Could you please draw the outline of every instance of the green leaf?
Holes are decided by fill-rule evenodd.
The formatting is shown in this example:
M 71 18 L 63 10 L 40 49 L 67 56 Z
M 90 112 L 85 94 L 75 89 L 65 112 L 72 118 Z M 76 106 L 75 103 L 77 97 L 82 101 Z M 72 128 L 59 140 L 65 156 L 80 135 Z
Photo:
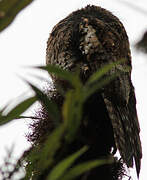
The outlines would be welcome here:
M 71 90 L 67 92 L 62 109 L 63 117 L 65 125 L 67 129 L 66 139 L 69 143 L 70 142 L 75 138 L 75 135 L 80 125 L 81 120 L 82 116 L 82 108 L 83 102 L 82 95 L 82 91 L 78 91 L 78 89 L 74 90 Z
M 24 8 L 32 2 L 34 1 L 32 0 L 1 0 L 0 3 L 0 31 L 4 30 L 14 19 L 17 14 Z
M 41 146 L 41 152 L 40 156 L 39 167 L 40 165 L 42 166 L 41 169 L 44 169 L 48 167 L 50 163 L 53 159 L 53 157 L 60 146 L 61 142 L 61 139 L 65 129 L 64 125 L 62 125 L 60 126 L 54 130 L 52 134 L 50 135 L 49 136 L 43 146 L 42 148 Z
M 77 152 L 68 157 L 55 166 L 53 170 L 52 170 L 47 178 L 47 180 L 59 180 L 60 177 L 61 179 L 61 177 L 74 162 L 75 160 L 85 152 L 87 151 L 88 147 L 84 146 L 86 147 L 84 147 Z
M 74 77 L 72 73 L 67 71 L 68 70 L 64 70 L 60 68 L 60 67 L 56 65 L 52 65 L 48 64 L 47 66 L 40 66 L 37 68 L 42 69 L 48 71 L 48 73 L 52 73 L 58 76 L 59 77 L 69 81 L 73 81 L 72 80 Z
M 39 145 L 36 145 L 29 154 L 27 158 L 30 163 L 27 165 L 26 172 L 29 172 L 27 173 L 25 178 L 26 180 L 29 179 L 30 175 L 30 172 L 33 172 L 33 169 L 35 169 L 35 171 L 33 177 L 37 178 L 40 174 L 41 173 L 49 167 L 54 161 L 54 156 L 58 149 L 60 148 L 61 144 L 61 140 L 63 136 L 65 129 L 64 125 L 61 125 L 58 127 L 49 135 L 44 143 Z M 35 173 L 36 171 L 37 173 L 36 175 Z
M 71 90 L 67 92 L 66 95 L 63 106 L 62 109 L 63 107 L 62 113 L 63 111 L 63 118 L 66 126 L 67 125 L 68 125 L 69 122 L 73 121 L 71 119 L 73 118 L 74 114 L 74 107 L 75 109 L 74 103 L 75 99 L 73 99 L 74 91 L 75 90 Z
M 84 101 L 94 93 L 105 86 L 106 85 L 108 84 L 117 77 L 120 73 L 116 73 L 112 75 L 105 78 L 103 78 L 100 80 L 96 82 L 92 85 L 89 86 L 89 83 L 88 85 L 86 84 L 83 91 L 83 95 Z
M 18 119 L 21 114 L 23 113 L 32 105 L 37 101 L 37 98 L 36 97 L 32 97 L 30 98 L 29 98 L 20 103 L 14 107 L 11 111 L 6 114 L 8 115 L 3 116 L 2 114 L 3 112 L 0 113 L 0 125 L 3 125 L 15 119 Z
M 72 180 L 86 172 L 96 167 L 106 164 L 111 164 L 113 161 L 112 157 L 111 159 L 109 158 L 110 159 L 95 160 L 86 162 L 79 164 L 76 166 L 68 170 L 68 172 L 66 172 L 66 174 L 62 176 L 61 180 Z
M 95 73 L 91 75 L 86 84 L 89 85 L 87 84 L 92 84 L 97 81 L 102 77 L 108 72 L 115 67 L 115 66 L 125 62 L 125 59 L 121 59 L 123 60 L 120 60 L 116 62 L 108 64 L 105 65 L 96 72 Z
M 67 80 L 73 87 L 77 87 L 81 85 L 80 78 L 79 80 L 78 73 L 73 73 L 66 70 L 60 69 L 62 68 L 55 65 L 48 65 L 46 66 L 42 66 L 38 67 L 38 68 L 48 71 L 49 74 L 52 73 L 58 77 L 59 78 L 64 79 L 62 80 Z
M 36 94 L 37 99 L 42 102 L 46 110 L 51 118 L 55 120 L 54 121 L 55 125 L 58 125 L 60 121 L 60 114 L 57 106 L 54 102 L 49 99 L 50 98 L 35 86 L 29 83 L 29 84 Z

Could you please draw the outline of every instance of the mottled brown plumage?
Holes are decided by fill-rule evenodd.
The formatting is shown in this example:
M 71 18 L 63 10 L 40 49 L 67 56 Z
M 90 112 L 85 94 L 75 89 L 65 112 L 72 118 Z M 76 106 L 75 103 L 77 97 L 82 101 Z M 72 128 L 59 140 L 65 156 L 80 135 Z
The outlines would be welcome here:
M 133 167 L 133 161 L 134 159 L 138 176 L 140 171 L 140 163 L 142 155 L 141 144 L 139 134 L 140 130 L 136 110 L 136 103 L 134 91 L 134 88 L 131 81 L 131 58 L 128 38 L 125 30 L 118 18 L 108 11 L 100 7 L 92 6 L 87 6 L 87 7 L 72 13 L 56 25 L 51 32 L 47 45 L 46 63 L 58 65 L 64 69 L 75 71 L 76 67 L 80 67 L 81 79 L 85 82 L 91 74 L 92 74 L 105 64 L 117 61 L 121 59 L 127 60 L 123 64 L 117 65 L 108 73 L 107 72 L 106 77 L 114 73 L 121 72 L 121 74 L 101 91 L 95 98 L 91 105 L 94 103 L 99 102 L 98 106 L 106 109 L 113 128 L 107 136 L 113 136 L 115 140 L 115 146 L 113 142 L 109 142 L 112 147 L 117 147 L 124 162 L 129 167 Z M 55 84 L 59 83 L 57 78 L 53 78 Z M 101 129 L 106 135 L 105 128 Z M 102 103 L 97 99 L 102 98 Z M 103 115 L 103 121 L 102 123 L 106 121 Z M 113 137 L 111 140 L 107 138 L 109 141 L 113 141 Z M 129 65 L 130 69 L 127 69 Z

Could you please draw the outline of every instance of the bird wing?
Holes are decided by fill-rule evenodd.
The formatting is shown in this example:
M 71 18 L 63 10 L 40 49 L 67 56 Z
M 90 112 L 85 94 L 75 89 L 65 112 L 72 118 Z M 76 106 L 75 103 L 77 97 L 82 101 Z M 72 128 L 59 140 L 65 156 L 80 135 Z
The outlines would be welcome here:
M 118 149 L 122 158 L 128 167 L 133 167 L 133 162 L 135 159 L 135 162 L 137 174 L 139 176 L 142 153 L 142 151 L 141 144 L 139 135 L 140 131 L 139 123 L 138 121 L 136 109 L 136 101 L 134 92 L 134 88 L 131 82 L 130 72 L 124 72 L 106 88 L 105 89 L 103 93 L 104 102 L 105 102 L 112 124 L 114 132 L 114 135 L 116 146 Z

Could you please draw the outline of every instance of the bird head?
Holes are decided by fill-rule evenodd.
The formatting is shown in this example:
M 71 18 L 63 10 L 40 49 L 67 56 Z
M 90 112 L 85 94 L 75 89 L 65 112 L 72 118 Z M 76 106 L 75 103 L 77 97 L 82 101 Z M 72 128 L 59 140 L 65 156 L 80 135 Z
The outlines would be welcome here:
M 46 63 L 49 64 L 54 64 L 64 69 L 74 72 L 78 69 L 80 70 L 80 75 L 83 82 L 84 82 L 95 72 L 100 68 L 109 63 L 114 62 L 123 58 L 127 58 L 131 64 L 130 58 L 130 54 L 128 38 L 125 30 L 122 24 L 117 17 L 113 16 L 110 12 L 100 7 L 92 6 L 88 6 L 72 13 L 64 19 L 59 22 L 53 29 L 51 33 L 47 44 Z

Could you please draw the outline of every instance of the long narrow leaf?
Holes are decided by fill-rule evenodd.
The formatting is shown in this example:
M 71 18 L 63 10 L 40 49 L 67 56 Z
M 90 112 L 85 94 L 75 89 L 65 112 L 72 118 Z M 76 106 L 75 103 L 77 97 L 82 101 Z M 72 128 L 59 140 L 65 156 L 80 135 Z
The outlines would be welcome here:
M 86 84 L 91 84 L 98 80 L 102 77 L 113 68 L 118 65 L 125 62 L 125 59 L 121 59 L 123 60 L 120 60 L 116 62 L 108 64 L 105 65 L 92 75 L 91 75 Z
M 41 165 L 40 169 L 44 169 L 48 167 L 50 163 L 53 159 L 53 157 L 57 150 L 60 146 L 61 142 L 61 139 L 64 132 L 64 125 L 60 126 L 56 129 L 55 129 L 53 133 L 49 136 L 44 144 L 40 153 L 41 153 L 40 155 L 39 166 Z
M 1 31 L 7 27 L 14 19 L 17 14 L 24 8 L 32 2 L 34 1 L 32 0 L 1 0 L 0 3 L 0 31 Z
M 33 97 L 29 98 L 20 103 L 15 107 L 6 115 L 4 117 L 1 113 L 0 120 L 0 125 L 3 125 L 15 119 L 19 119 L 17 118 L 23 113 L 32 105 L 37 101 L 37 98 L 36 97 Z
M 86 147 L 84 147 L 77 152 L 68 157 L 55 166 L 55 167 L 51 172 L 47 178 L 47 180 L 59 180 L 61 177 L 66 171 L 70 166 L 71 168 L 71 166 L 77 158 L 83 154 L 83 153 L 87 151 L 88 147 L 84 146 Z
M 42 69 L 48 71 L 50 73 L 52 73 L 58 76 L 59 77 L 69 81 L 72 81 L 74 77 L 72 73 L 71 73 L 66 70 L 61 69 L 61 68 L 55 65 L 49 65 L 45 66 L 41 66 L 37 68 Z
M 79 164 L 76 166 L 72 168 L 67 172 L 66 173 L 61 179 L 62 180 L 72 180 L 86 172 L 94 168 L 105 164 L 109 164 L 113 162 L 113 159 L 104 159 L 102 160 L 95 160 L 86 162 Z
M 48 112 L 49 116 L 51 116 L 52 120 L 53 118 L 56 125 L 60 122 L 60 114 L 57 106 L 54 102 L 49 99 L 47 95 L 40 90 L 35 86 L 29 83 L 29 84 L 36 94 L 37 97 L 39 101 L 41 101 L 45 107 L 47 112 Z
M 83 93 L 84 100 L 85 100 L 89 97 L 94 93 L 103 87 L 108 84 L 113 80 L 120 74 L 118 73 L 113 75 L 112 75 L 104 79 L 104 78 L 98 81 L 94 84 L 92 84 L 94 85 L 89 87 L 88 85 L 84 87 L 86 88 L 84 90 Z
M 76 90 L 70 90 L 66 95 L 66 96 L 62 109 L 63 117 L 65 125 L 67 129 L 66 139 L 69 143 L 70 142 L 75 138 L 75 135 L 80 125 L 82 114 L 82 106 L 83 102 L 82 97 L 82 91 L 78 93 L 77 92 Z M 80 96 L 81 94 L 81 98 Z
M 53 65 L 48 65 L 46 66 L 41 66 L 37 68 L 42 69 L 48 71 L 48 73 L 53 73 L 55 75 L 59 78 L 64 79 L 62 80 L 66 80 L 72 85 L 74 86 L 72 87 L 76 87 L 79 86 L 80 82 L 80 80 L 77 74 L 79 73 L 73 73 L 69 72 L 66 70 L 64 70 L 57 66 Z
M 61 125 L 58 127 L 49 135 L 44 143 L 45 144 L 42 144 L 33 148 L 33 149 L 28 156 L 27 160 L 28 159 L 30 163 L 29 163 L 26 169 L 27 170 L 26 173 L 27 173 L 25 178 L 23 179 L 27 180 L 30 179 L 30 172 L 33 171 L 34 168 L 36 172 L 37 170 L 37 174 L 34 173 L 33 178 L 37 178 L 40 174 L 40 172 L 42 172 L 51 165 L 54 161 L 54 156 L 57 150 L 60 148 L 61 144 L 61 140 L 63 136 L 62 136 L 65 130 L 65 129 L 64 125 Z

